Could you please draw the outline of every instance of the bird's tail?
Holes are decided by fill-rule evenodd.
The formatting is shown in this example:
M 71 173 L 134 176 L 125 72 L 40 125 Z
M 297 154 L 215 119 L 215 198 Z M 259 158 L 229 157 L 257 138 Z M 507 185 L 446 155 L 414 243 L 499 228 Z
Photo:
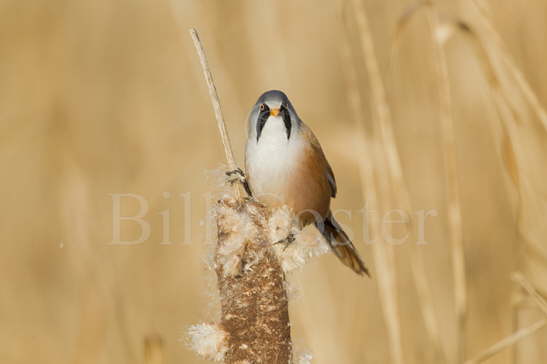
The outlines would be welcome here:
M 325 219 L 322 226 L 315 225 L 322 234 L 330 246 L 335 255 L 339 258 L 342 263 L 349 267 L 355 272 L 360 275 L 366 274 L 366 275 L 370 276 L 369 272 L 354 246 L 349 238 L 331 214 L 329 214 Z

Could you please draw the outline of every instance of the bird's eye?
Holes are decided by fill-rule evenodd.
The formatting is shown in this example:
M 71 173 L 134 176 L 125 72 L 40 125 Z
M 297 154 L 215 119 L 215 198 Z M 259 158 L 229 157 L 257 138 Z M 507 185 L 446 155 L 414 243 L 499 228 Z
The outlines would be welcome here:
M 265 111 L 266 110 L 266 106 L 265 104 L 261 104 L 259 107 L 260 112 L 261 111 Z

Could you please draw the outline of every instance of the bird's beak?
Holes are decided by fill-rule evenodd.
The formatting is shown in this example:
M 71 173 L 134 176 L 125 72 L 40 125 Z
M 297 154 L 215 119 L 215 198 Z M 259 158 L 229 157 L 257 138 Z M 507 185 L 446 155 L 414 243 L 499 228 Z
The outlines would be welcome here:
M 275 108 L 270 110 L 270 115 L 275 117 L 276 116 L 280 113 L 280 109 L 279 108 Z

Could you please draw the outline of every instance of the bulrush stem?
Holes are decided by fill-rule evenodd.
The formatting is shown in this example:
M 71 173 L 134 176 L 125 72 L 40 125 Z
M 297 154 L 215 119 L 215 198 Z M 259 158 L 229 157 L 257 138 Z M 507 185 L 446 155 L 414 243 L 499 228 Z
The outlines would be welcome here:
M 233 200 L 221 200 L 217 212 L 218 242 L 215 258 L 215 267 L 221 301 L 221 326 L 228 334 L 228 348 L 225 358 L 225 363 L 291 363 L 291 342 L 287 295 L 285 289 L 285 274 L 268 238 L 267 225 L 269 211 L 253 202 L 243 204 Z
M 190 28 L 189 32 L 193 42 L 200 61 L 202 72 L 208 87 L 209 94 L 214 112 L 224 149 L 229 170 L 232 171 L 238 169 L 234 158 L 228 133 L 226 127 L 218 95 L 212 74 L 210 71 L 205 52 L 197 31 L 195 28 Z M 240 199 L 240 191 L 236 184 L 234 184 L 234 193 L 236 198 Z
M 195 325 L 188 329 L 192 347 L 199 354 L 208 359 L 229 364 L 250 364 L 254 363 L 289 364 L 292 359 L 292 349 L 285 276 L 282 265 L 272 246 L 272 240 L 270 232 L 271 214 L 267 208 L 254 201 L 241 199 L 238 187 L 234 187 L 235 198 L 228 197 L 218 201 L 214 209 L 218 231 L 214 260 L 214 267 L 216 274 L 221 306 L 221 314 L 220 323 Z M 203 48 L 196 30 L 190 28 L 190 33 L 197 51 L 208 88 L 224 147 L 229 170 L 237 170 L 216 90 Z M 291 221 L 288 214 L 283 220 Z

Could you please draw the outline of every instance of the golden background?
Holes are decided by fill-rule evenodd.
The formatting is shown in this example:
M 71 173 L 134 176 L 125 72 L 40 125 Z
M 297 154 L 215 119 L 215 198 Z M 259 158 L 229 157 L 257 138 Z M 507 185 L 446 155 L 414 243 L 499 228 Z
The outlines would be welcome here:
M 184 343 L 188 325 L 215 319 L 214 274 L 207 269 L 206 214 L 208 194 L 219 190 L 212 172 L 224 164 L 223 150 L 195 51 L 186 29 L 197 27 L 207 52 L 238 161 L 243 162 L 247 114 L 261 92 L 273 88 L 286 91 L 302 119 L 314 130 L 335 172 L 339 191 L 332 208 L 352 211 L 351 217 L 340 214 L 339 221 L 353 231 L 355 244 L 371 268 L 374 279 L 359 278 L 329 254 L 315 259 L 290 277 L 292 287 L 291 316 L 296 352 L 310 352 L 316 363 L 389 363 L 390 353 L 372 246 L 363 242 L 363 220 L 359 210 L 365 205 L 359 167 L 373 161 L 359 151 L 357 125 L 361 123 L 373 142 L 379 138 L 372 121 L 375 116 L 354 10 L 347 1 L 96 0 L 92 1 L 44 0 L 1 0 L 0 5 L 0 146 L 2 199 L 0 273 L 0 363 L 142 363 L 144 339 L 161 337 L 165 363 L 204 363 Z M 452 97 L 457 179 L 461 207 L 467 290 L 466 357 L 471 358 L 518 328 L 542 318 L 531 302 L 517 324 L 512 306 L 516 287 L 509 275 L 520 269 L 542 294 L 546 294 L 546 133 L 534 109 L 526 101 L 514 80 L 505 85 L 514 88 L 519 119 L 510 135 L 518 167 L 502 157 L 505 143 L 481 62 L 467 37 L 455 33 L 445 46 Z M 413 210 L 436 209 L 439 215 L 426 220 L 426 245 L 421 246 L 444 358 L 455 358 L 457 333 L 442 140 L 434 53 L 425 13 L 418 9 L 397 37 L 396 26 L 413 1 L 364 1 L 392 116 L 394 133 Z M 541 104 L 547 104 L 547 1 L 531 0 L 523 2 L 497 1 L 483 2 L 515 65 L 523 74 Z M 410 265 L 412 242 L 394 247 L 404 363 L 442 362 L 432 351 Z M 150 239 L 133 247 L 112 245 L 112 193 L 131 193 L 143 196 L 149 204 Z M 508 349 L 494 356 L 488 363 L 511 363 L 514 355 L 524 357 L 523 364 L 543 363 L 547 358 L 546 328 L 522 341 L 520 355 Z M 479 23 L 481 15 L 471 0 L 439 3 L 438 12 L 441 22 Z M 348 39 L 362 106 L 357 121 L 351 111 L 351 76 L 343 51 Z M 171 210 L 173 244 L 162 246 L 162 211 Z M 124 238 L 131 239 L 140 233 L 135 224 L 122 221 Z M 191 216 L 187 215 L 180 193 L 191 195 Z M 136 214 L 139 205 L 125 201 L 123 214 Z M 523 231 L 530 231 L 531 248 L 522 241 Z M 393 39 L 398 38 L 398 50 L 393 54 Z M 518 175 L 517 189 L 509 176 Z

